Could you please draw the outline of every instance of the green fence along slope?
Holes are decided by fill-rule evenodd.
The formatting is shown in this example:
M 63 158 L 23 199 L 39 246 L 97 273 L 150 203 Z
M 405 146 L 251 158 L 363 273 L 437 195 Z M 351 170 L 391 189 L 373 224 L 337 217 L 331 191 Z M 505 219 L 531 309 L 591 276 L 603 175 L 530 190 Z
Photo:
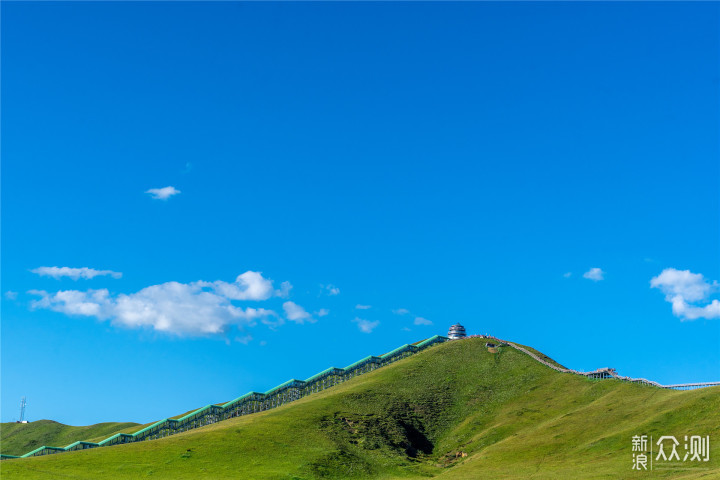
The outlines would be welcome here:
M 163 419 L 132 434 L 119 433 L 97 443 L 84 441 L 79 441 L 64 447 L 43 446 L 21 456 L 0 455 L 1 460 L 46 455 L 57 453 L 157 439 L 211 424 L 234 417 L 263 411 L 277 407 L 342 383 L 350 379 L 407 357 L 430 346 L 447 341 L 446 337 L 437 335 L 413 345 L 407 344 L 380 356 L 369 356 L 344 368 L 330 368 L 305 380 L 292 379 L 264 393 L 252 392 L 246 394 L 222 405 L 209 405 L 189 413 L 177 419 Z

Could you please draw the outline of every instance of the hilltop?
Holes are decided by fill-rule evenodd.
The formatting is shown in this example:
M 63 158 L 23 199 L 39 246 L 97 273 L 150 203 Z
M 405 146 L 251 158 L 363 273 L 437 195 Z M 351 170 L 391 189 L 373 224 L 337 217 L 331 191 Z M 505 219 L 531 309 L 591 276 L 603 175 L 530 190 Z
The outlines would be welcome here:
M 619 478 L 631 477 L 632 435 L 711 435 L 710 461 L 691 470 L 654 470 L 653 478 L 708 478 L 720 476 L 720 443 L 720 404 L 720 388 L 715 387 L 688 391 L 674 391 L 613 380 L 594 380 L 554 371 L 512 348 L 500 347 L 497 354 L 489 352 L 483 339 L 469 339 L 440 345 L 327 390 L 273 410 L 236 418 L 158 440 L 2 462 L 2 478 L 44 479 L 55 478 L 104 479 L 152 477 L 173 479 L 286 478 L 405 478 L 409 477 L 478 478 Z

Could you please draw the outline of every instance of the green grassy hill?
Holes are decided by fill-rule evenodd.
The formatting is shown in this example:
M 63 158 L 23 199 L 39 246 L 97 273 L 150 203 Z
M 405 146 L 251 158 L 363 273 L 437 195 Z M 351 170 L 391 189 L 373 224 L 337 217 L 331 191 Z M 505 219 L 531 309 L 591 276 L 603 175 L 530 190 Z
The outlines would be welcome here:
M 44 445 L 60 445 L 64 446 L 80 440 L 88 440 L 98 438 L 104 438 L 122 431 L 132 430 L 140 425 L 133 423 L 124 423 L 110 422 L 87 426 L 71 426 L 49 420 L 40 420 L 25 424 L 13 423 L 0 423 L 0 452 L 9 455 L 21 455 Z
M 415 477 L 468 478 L 720 478 L 720 389 L 716 387 L 683 392 L 625 383 L 614 380 L 593 380 L 553 371 L 513 348 L 503 347 L 495 354 L 489 352 L 480 338 L 442 344 L 391 365 L 277 409 L 233 419 L 159 440 L 2 462 L 2 479 L 123 479 L 156 478 L 179 479 L 213 479 L 408 478 Z M 711 435 L 710 461 L 702 464 L 681 463 L 669 469 L 643 473 L 632 472 L 631 436 L 636 435 Z

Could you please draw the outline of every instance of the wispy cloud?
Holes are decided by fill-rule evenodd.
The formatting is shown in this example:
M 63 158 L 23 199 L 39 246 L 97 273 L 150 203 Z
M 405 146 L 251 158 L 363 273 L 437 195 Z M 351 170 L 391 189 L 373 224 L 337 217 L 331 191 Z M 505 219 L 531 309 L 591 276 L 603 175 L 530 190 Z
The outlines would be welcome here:
M 290 292 L 293 287 L 292 285 L 289 281 L 285 281 L 281 283 L 281 288 L 278 290 L 276 290 L 275 295 L 282 298 L 286 298 L 289 296 Z
M 153 199 L 166 200 L 172 196 L 182 193 L 174 187 L 170 186 L 161 188 L 152 188 L 145 191 L 147 193 L 151 195 Z
M 417 326 L 425 326 L 432 325 L 433 322 L 423 317 L 414 315 L 407 309 L 402 308 L 392 310 L 392 313 L 397 315 L 404 316 L 410 315 L 414 316 L 413 324 Z M 406 330 L 409 331 L 406 326 L 405 328 Z
M 213 282 L 199 281 L 189 283 L 169 282 L 144 288 L 134 293 L 111 295 L 107 289 L 85 290 L 65 290 L 52 293 L 41 290 L 32 290 L 28 292 L 41 298 L 31 302 L 31 308 L 48 309 L 69 315 L 86 316 L 109 321 L 118 326 L 129 328 L 146 328 L 181 336 L 203 336 L 226 333 L 231 327 L 253 326 L 258 321 L 276 326 L 282 325 L 283 319 L 271 309 L 249 307 L 244 309 L 233 304 L 234 300 L 265 300 L 273 296 L 272 281 L 266 279 L 258 272 L 248 271 L 238 276 L 233 283 L 218 281 Z M 293 316 L 295 322 L 303 315 L 297 310 Z
M 304 308 L 297 304 L 291 301 L 286 301 L 288 302 L 283 303 L 283 308 L 285 312 L 287 319 L 297 323 L 302 324 L 307 321 L 314 324 L 315 320 L 310 313 L 307 312 Z
M 364 333 L 370 333 L 381 323 L 378 321 L 371 321 L 357 317 L 351 321 L 357 324 L 360 331 Z
M 322 317 L 326 316 L 330 313 L 328 309 L 322 308 L 315 312 L 315 313 L 318 317 Z
M 18 296 L 18 292 L 7 290 L 4 294 L 5 298 L 9 300 L 16 300 Z
M 41 276 L 47 276 L 59 279 L 63 277 L 67 277 L 76 280 L 81 278 L 86 279 L 91 279 L 98 276 L 110 276 L 117 279 L 122 278 L 122 273 L 109 270 L 100 270 L 84 267 L 79 268 L 65 267 L 59 267 L 55 266 L 51 267 L 47 267 L 43 266 L 30 270 L 31 272 Z
M 570 278 L 572 276 L 572 272 L 567 272 L 562 276 L 565 278 Z
M 355 307 L 355 309 L 363 310 L 367 310 L 373 307 L 370 306 L 372 305 L 367 305 L 357 304 Z
M 583 278 L 585 278 L 594 281 L 599 281 L 604 280 L 604 276 L 605 272 L 600 268 L 594 267 L 589 270 L 583 274 Z
M 275 330 L 285 324 L 285 319 L 279 315 L 269 315 L 264 317 L 260 320 L 262 324 L 268 326 L 271 330 Z
M 335 296 L 340 294 L 340 289 L 334 285 L 330 284 L 326 285 L 320 285 L 321 289 L 328 295 L 331 296 Z
M 717 299 L 709 300 L 710 295 L 718 289 L 718 282 L 708 282 L 702 274 L 697 274 L 687 270 L 679 270 L 672 268 L 666 268 L 657 276 L 652 278 L 650 282 L 651 288 L 659 288 L 665 295 L 665 300 L 672 304 L 673 314 L 683 320 L 693 320 L 701 318 L 709 319 L 720 318 L 720 303 Z

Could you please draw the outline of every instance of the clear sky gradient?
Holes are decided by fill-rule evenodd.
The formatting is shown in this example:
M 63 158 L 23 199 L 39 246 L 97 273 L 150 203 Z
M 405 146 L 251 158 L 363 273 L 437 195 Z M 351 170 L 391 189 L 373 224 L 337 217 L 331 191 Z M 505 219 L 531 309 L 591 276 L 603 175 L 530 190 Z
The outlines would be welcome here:
M 611 365 L 622 374 L 671 383 L 720 380 L 719 212 L 720 6 L 716 3 L 268 3 L 2 2 L 2 422 L 17 419 L 20 398 L 27 395 L 29 420 L 46 418 L 72 424 L 118 421 L 148 422 L 271 387 L 438 334 L 459 321 L 472 333 L 489 333 L 539 349 L 568 367 L 587 370 Z

